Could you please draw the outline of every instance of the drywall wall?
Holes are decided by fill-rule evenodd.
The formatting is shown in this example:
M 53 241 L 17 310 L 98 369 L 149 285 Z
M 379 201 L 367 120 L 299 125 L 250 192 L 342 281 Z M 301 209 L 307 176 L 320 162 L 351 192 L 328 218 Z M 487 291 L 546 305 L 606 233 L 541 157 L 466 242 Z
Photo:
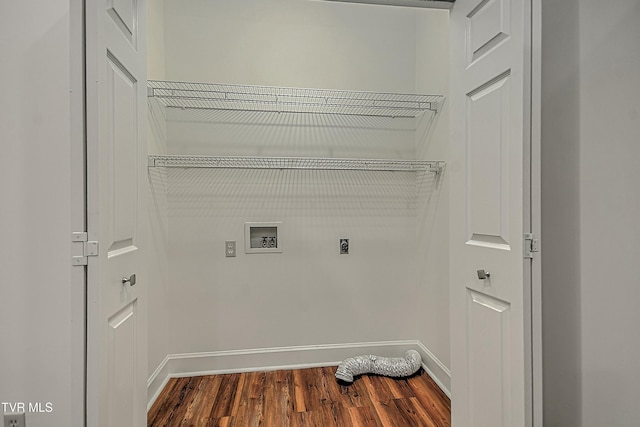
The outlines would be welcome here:
M 637 102 L 640 97 L 640 25 L 640 3 L 635 0 L 621 0 L 612 5 L 593 0 L 580 0 L 580 237 L 581 269 L 582 426 L 593 427 L 605 425 L 613 427 L 637 425 L 640 418 L 640 342 L 638 338 L 640 288 L 637 267 L 640 251 L 638 244 L 640 240 L 638 184 L 640 180 L 640 109 Z
M 167 335 L 169 316 L 168 291 L 169 275 L 168 248 L 169 242 L 167 192 L 167 177 L 164 168 L 149 169 L 148 180 L 148 223 L 149 229 L 148 247 L 145 252 L 149 279 L 148 294 L 148 375 L 152 376 L 154 372 L 162 363 L 169 352 Z M 164 1 L 147 1 L 148 27 L 147 47 L 148 53 L 147 74 L 149 79 L 163 79 L 165 75 L 164 64 Z M 147 146 L 150 154 L 167 154 L 165 110 L 149 99 L 147 138 Z
M 439 178 L 432 175 L 423 176 L 423 185 L 419 186 L 416 236 L 417 242 L 416 261 L 415 265 L 421 311 L 419 323 L 418 339 L 427 345 L 429 349 L 445 367 L 450 368 L 449 283 L 448 255 L 449 251 L 449 197 L 448 176 L 446 170 Z M 449 91 L 449 11 L 431 11 L 416 18 L 416 93 L 435 93 L 447 96 Z M 428 117 L 418 122 L 416 134 L 417 158 L 427 160 L 448 160 L 449 125 L 449 115 L 448 104 L 446 100 L 442 110 L 431 123 Z
M 2 76 L 0 104 L 0 129 L 2 152 L 0 159 L 0 226 L 3 244 L 0 248 L 0 323 L 2 330 L 0 349 L 0 412 L 12 410 L 11 405 L 24 404 L 28 427 L 83 425 L 84 268 L 71 266 L 71 256 L 79 248 L 71 244 L 71 232 L 82 229 L 82 62 L 82 3 L 77 1 L 41 0 L 33 2 L 3 2 L 0 6 L 0 72 Z
M 542 230 L 541 243 L 543 318 L 543 391 L 544 425 L 551 427 L 581 427 L 581 340 L 580 317 L 581 256 L 580 243 L 580 79 L 579 0 L 570 0 L 559 2 L 547 0 L 542 2 L 542 109 L 541 113 L 542 209 Z
M 179 352 L 188 352 L 409 339 L 415 339 L 415 326 L 406 320 L 417 308 L 409 283 L 414 223 L 410 207 L 415 189 L 414 181 L 402 174 L 369 172 L 212 170 L 174 170 L 169 171 L 169 193 L 171 282 L 172 315 L 172 346 Z M 282 254 L 244 254 L 244 223 L 248 221 L 283 221 L 278 233 Z M 237 240 L 238 253 L 236 258 L 224 258 L 225 240 Z M 340 255 L 338 250 L 341 237 L 350 238 L 350 255 Z
M 186 3 L 174 0 L 166 0 L 165 7 L 166 72 L 169 78 L 175 80 L 299 87 L 313 87 L 356 90 L 375 90 L 391 92 L 412 92 L 414 83 L 415 24 L 412 9 L 288 0 L 242 0 L 223 2 L 197 0 Z
M 148 79 L 162 80 L 165 76 L 165 40 L 164 31 L 165 27 L 164 22 L 164 1 L 151 1 L 146 4 L 147 22 L 147 75 Z
M 416 185 L 414 174 L 378 172 L 215 170 L 168 170 L 169 239 L 171 320 L 169 328 L 171 353 L 190 353 L 270 347 L 429 338 L 437 315 L 423 323 L 425 310 L 421 300 L 429 286 L 417 281 L 416 262 L 421 262 L 433 248 L 424 240 L 419 258 L 416 234 L 418 213 L 417 192 L 429 191 Z M 166 1 L 165 6 L 165 38 L 166 78 L 173 80 L 255 84 L 384 91 L 414 92 L 416 84 L 416 22 L 426 10 L 318 2 L 245 1 L 223 3 Z M 196 124 L 189 112 L 168 110 L 167 135 L 169 153 L 415 158 L 416 154 L 416 124 L 414 120 L 367 119 L 265 114 L 202 113 Z M 244 254 L 244 223 L 248 221 L 281 221 L 283 254 Z M 237 258 L 224 258 L 224 243 L 227 239 L 238 242 Z M 438 353 L 447 360 L 446 324 L 438 336 Z M 351 254 L 340 256 L 337 245 L 342 237 L 351 239 Z M 420 32 L 425 39 L 433 38 L 425 24 Z M 429 154 L 428 147 L 422 147 L 421 156 Z

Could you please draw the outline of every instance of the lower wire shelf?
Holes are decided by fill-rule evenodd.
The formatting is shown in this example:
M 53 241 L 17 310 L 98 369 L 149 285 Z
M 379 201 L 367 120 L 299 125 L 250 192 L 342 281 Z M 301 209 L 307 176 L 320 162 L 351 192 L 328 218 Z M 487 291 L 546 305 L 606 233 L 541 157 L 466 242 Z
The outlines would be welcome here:
M 348 170 L 381 171 L 429 172 L 440 174 L 445 166 L 445 161 L 431 161 L 388 159 L 323 158 L 291 157 L 225 156 L 200 156 L 178 155 L 149 155 L 148 160 L 148 167 L 205 168 L 267 169 L 296 169 L 319 170 Z

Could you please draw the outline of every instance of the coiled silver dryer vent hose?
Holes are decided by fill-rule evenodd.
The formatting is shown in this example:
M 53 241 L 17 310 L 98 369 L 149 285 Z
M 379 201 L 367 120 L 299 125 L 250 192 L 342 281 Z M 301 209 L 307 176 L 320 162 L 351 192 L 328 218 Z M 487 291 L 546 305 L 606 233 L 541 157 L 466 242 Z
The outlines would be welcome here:
M 394 377 L 404 377 L 409 376 L 418 371 L 421 366 L 421 356 L 416 350 L 408 350 L 405 354 L 404 358 L 391 358 L 372 355 L 358 356 L 346 359 L 338 366 L 335 374 L 336 378 L 349 383 L 353 382 L 355 376 L 368 373 Z

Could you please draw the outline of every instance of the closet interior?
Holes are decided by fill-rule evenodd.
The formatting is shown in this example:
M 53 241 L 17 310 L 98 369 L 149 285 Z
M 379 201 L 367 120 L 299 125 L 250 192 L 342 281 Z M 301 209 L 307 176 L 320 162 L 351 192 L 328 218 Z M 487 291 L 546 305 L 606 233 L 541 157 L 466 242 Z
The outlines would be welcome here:
M 447 173 L 448 113 L 448 12 L 444 10 L 304 0 L 177 1 L 148 1 L 148 103 L 149 253 L 149 405 L 170 377 L 294 367 L 333 366 L 346 357 L 370 353 L 397 358 L 408 349 L 418 350 L 430 375 L 447 394 L 450 386 L 448 255 L 448 190 Z

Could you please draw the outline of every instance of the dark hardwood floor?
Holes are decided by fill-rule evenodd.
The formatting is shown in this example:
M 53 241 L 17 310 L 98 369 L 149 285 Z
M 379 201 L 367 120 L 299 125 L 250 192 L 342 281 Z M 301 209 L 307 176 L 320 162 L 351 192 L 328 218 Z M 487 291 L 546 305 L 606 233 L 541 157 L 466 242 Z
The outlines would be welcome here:
M 422 369 L 412 377 L 401 379 L 372 375 L 362 375 L 349 385 L 338 383 L 334 376 L 336 367 L 324 367 L 298 370 L 228 374 L 171 379 L 165 387 L 148 413 L 148 427 L 184 426 L 205 427 L 367 427 L 446 427 L 451 425 L 450 400 Z

